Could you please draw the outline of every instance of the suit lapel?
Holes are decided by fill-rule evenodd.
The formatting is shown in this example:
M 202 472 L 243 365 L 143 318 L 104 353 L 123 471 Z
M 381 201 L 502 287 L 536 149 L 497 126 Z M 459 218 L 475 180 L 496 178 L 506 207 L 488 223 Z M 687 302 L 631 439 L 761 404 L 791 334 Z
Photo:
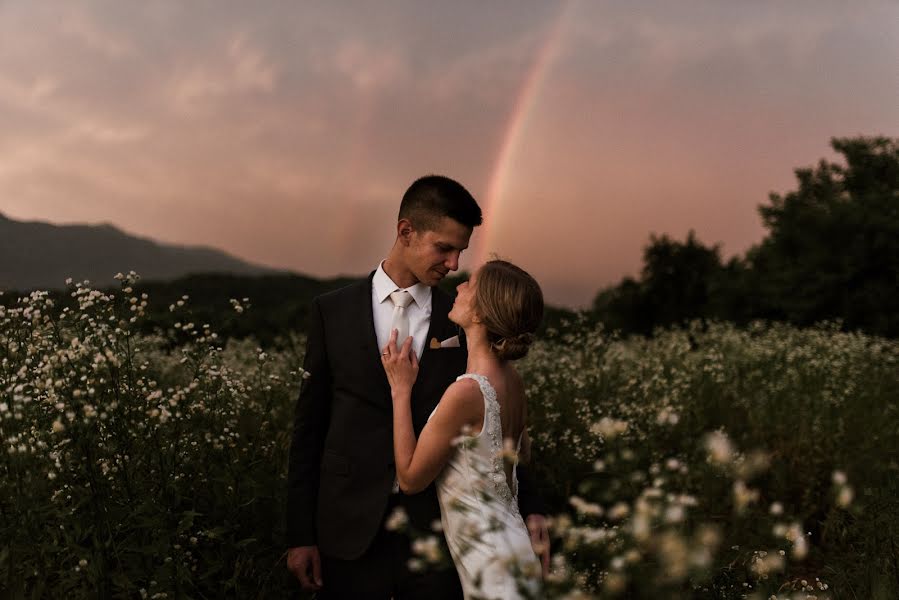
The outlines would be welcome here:
M 366 362 L 374 369 L 376 382 L 388 392 L 389 384 L 380 359 L 380 351 L 375 330 L 373 312 L 372 289 L 373 271 L 369 276 L 365 284 L 360 286 L 359 295 L 354 303 L 358 308 L 360 331 L 364 332 L 361 337 L 360 347 L 362 354 L 361 359 Z M 387 397 L 389 401 L 389 393 Z
M 455 334 L 458 327 L 447 318 L 452 304 L 452 297 L 436 288 L 432 292 L 432 309 L 426 342 L 422 354 L 418 379 L 413 390 L 412 411 L 414 428 L 418 435 L 427 422 L 430 415 L 449 385 L 464 371 L 466 356 L 465 348 L 431 349 L 430 344 L 431 339 L 443 340 Z
M 359 313 L 362 317 L 365 333 L 362 337 L 362 345 L 367 349 L 374 350 L 378 350 L 378 344 L 374 325 L 372 293 L 372 283 L 374 271 L 368 277 L 365 285 L 360 287 L 360 292 L 358 300 L 359 308 Z
M 422 356 L 420 362 L 424 363 L 433 352 L 430 346 L 430 341 L 436 338 L 438 342 L 443 340 L 446 336 L 445 334 L 449 328 L 450 322 L 447 315 L 451 308 L 452 302 L 450 297 L 437 288 L 432 288 L 432 300 L 431 313 L 428 332 L 422 352 Z

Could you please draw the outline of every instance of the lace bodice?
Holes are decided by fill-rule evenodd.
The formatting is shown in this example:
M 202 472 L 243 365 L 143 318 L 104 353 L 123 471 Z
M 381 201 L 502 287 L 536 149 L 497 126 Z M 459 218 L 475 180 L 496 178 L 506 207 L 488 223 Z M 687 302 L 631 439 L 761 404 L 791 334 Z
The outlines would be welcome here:
M 482 430 L 476 437 L 484 437 L 490 454 L 488 462 L 489 472 L 485 474 L 490 480 L 499 499 L 517 510 L 517 502 L 518 487 L 517 476 L 513 467 L 512 474 L 511 488 L 505 475 L 503 439 L 500 408 L 495 390 L 486 376 L 474 373 L 466 373 L 458 377 L 457 381 L 465 378 L 472 379 L 478 383 L 485 401 L 485 416 Z M 516 457 L 520 447 L 520 437 L 516 449 Z M 471 456 L 466 457 L 471 461 Z

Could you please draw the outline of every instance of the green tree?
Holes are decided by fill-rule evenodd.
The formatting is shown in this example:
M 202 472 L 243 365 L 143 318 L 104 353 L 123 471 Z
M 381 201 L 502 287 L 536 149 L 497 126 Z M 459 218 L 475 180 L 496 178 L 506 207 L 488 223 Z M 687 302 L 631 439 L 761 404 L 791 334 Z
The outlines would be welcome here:
M 696 239 L 692 229 L 683 243 L 672 240 L 665 235 L 659 237 L 651 236 L 651 242 L 644 254 L 644 265 L 642 273 L 642 282 L 655 327 L 675 324 L 691 319 L 709 316 L 708 312 L 711 304 L 711 292 L 722 269 L 719 246 L 706 247 Z
M 722 287 L 720 281 L 723 270 L 719 246 L 705 247 L 696 237 L 694 232 L 690 231 L 685 242 L 674 241 L 666 235 L 658 236 L 652 235 L 643 255 L 644 264 L 639 281 L 626 277 L 619 285 L 600 292 L 593 303 L 599 317 L 607 326 L 629 333 L 650 333 L 654 328 L 678 324 L 691 319 L 723 315 L 713 314 L 722 309 L 716 306 L 715 291 Z
M 899 336 L 899 170 L 899 140 L 882 137 L 859 137 L 855 138 L 834 138 L 831 143 L 834 150 L 845 158 L 845 166 L 821 159 L 817 167 L 797 169 L 798 189 L 782 195 L 771 193 L 769 203 L 758 208 L 769 235 L 746 256 L 752 272 L 747 292 L 754 292 L 758 298 L 757 316 L 786 320 L 803 326 L 827 319 L 841 319 L 846 327 L 888 336 Z
M 620 331 L 626 334 L 633 333 L 649 334 L 652 329 L 651 320 L 647 318 L 649 308 L 645 306 L 645 299 L 640 282 L 630 277 L 626 277 L 617 285 L 608 287 L 600 291 L 595 298 L 593 305 L 594 313 L 597 319 L 609 329 L 615 331 Z
M 803 326 L 826 320 L 841 320 L 847 329 L 857 329 L 892 338 L 899 333 L 899 140 L 883 137 L 858 137 L 831 139 L 832 148 L 844 157 L 845 165 L 821 160 L 816 167 L 797 169 L 798 189 L 781 195 L 774 193 L 758 210 L 769 234 L 743 257 L 734 257 L 722 265 L 718 246 L 707 247 L 698 242 L 691 231 L 684 243 L 652 235 L 643 257 L 644 265 L 639 279 L 628 278 L 598 294 L 594 302 L 595 315 L 609 327 L 628 333 L 650 334 L 655 327 L 675 325 L 689 319 L 710 317 L 744 324 L 752 319 L 782 320 Z

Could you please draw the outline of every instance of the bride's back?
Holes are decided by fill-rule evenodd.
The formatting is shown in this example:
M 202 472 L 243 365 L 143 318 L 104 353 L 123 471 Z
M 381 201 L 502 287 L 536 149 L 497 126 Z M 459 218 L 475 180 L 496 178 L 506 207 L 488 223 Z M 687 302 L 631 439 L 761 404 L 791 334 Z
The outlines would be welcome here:
M 500 406 L 500 420 L 502 432 L 502 437 L 506 446 L 503 450 L 508 450 L 510 444 L 513 451 L 519 449 L 519 441 L 521 441 L 522 462 L 527 462 L 529 445 L 522 434 L 526 431 L 527 423 L 527 402 L 524 384 L 520 375 L 510 362 L 505 362 L 495 372 L 486 374 L 496 391 L 497 401 Z M 505 466 L 506 478 L 512 488 L 514 461 L 505 460 Z

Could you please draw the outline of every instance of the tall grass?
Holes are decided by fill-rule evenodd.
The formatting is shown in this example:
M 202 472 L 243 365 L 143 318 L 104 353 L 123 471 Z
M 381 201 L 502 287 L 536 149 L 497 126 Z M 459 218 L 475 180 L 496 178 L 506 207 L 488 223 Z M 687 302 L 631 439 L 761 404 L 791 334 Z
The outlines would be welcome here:
M 121 295 L 105 295 L 81 285 L 72 287 L 77 309 L 57 311 L 41 292 L 0 313 L 0 436 L 4 442 L 0 462 L 0 587 L 11 597 L 85 598 L 134 597 L 270 597 L 284 584 L 282 529 L 285 467 L 293 399 L 301 374 L 296 357 L 260 352 L 252 343 L 233 341 L 223 348 L 207 324 L 190 323 L 186 298 L 170 308 L 186 316 L 169 335 L 142 338 L 133 334 L 147 300 L 135 295 L 127 279 Z M 174 347 L 169 340 L 177 334 L 190 336 L 191 343 Z
M 582 587 L 646 598 L 664 588 L 666 597 L 765 598 L 810 587 L 823 594 L 815 578 L 827 583 L 829 598 L 899 598 L 899 593 L 899 437 L 899 343 L 840 331 L 835 323 L 803 330 L 784 325 L 754 324 L 743 331 L 727 324 L 693 324 L 689 329 L 658 332 L 652 339 L 617 340 L 598 327 L 576 326 L 567 332 L 554 332 L 521 365 L 530 383 L 531 421 L 540 478 L 557 507 L 574 497 L 575 523 L 586 527 L 571 556 Z M 648 520 L 649 536 L 633 530 Z M 599 536 L 598 543 L 583 543 L 584 536 Z M 596 505 L 582 510 L 588 500 Z
M 899 343 L 840 331 L 835 325 L 803 330 L 780 325 L 756 325 L 744 331 L 721 323 L 659 333 L 651 339 L 620 340 L 593 326 L 576 323 L 540 342 L 520 365 L 529 389 L 535 468 L 545 495 L 560 514 L 554 519 L 556 567 L 546 590 L 552 596 L 741 598 L 815 594 L 837 598 L 899 598 L 899 500 L 899 415 L 897 411 Z M 149 300 L 133 290 L 136 275 L 123 276 L 121 293 L 105 294 L 76 283 L 69 288 L 76 305 L 64 310 L 37 292 L 0 311 L 0 596 L 15 598 L 281 598 L 286 584 L 282 517 L 287 456 L 294 400 L 302 378 L 301 355 L 291 350 L 260 351 L 252 341 L 219 341 L 214 324 L 192 323 L 189 297 L 168 307 L 180 319 L 172 330 L 150 336 L 137 334 Z M 301 348 L 302 339 L 290 338 L 282 347 Z M 235 320 L 245 308 L 234 300 Z

